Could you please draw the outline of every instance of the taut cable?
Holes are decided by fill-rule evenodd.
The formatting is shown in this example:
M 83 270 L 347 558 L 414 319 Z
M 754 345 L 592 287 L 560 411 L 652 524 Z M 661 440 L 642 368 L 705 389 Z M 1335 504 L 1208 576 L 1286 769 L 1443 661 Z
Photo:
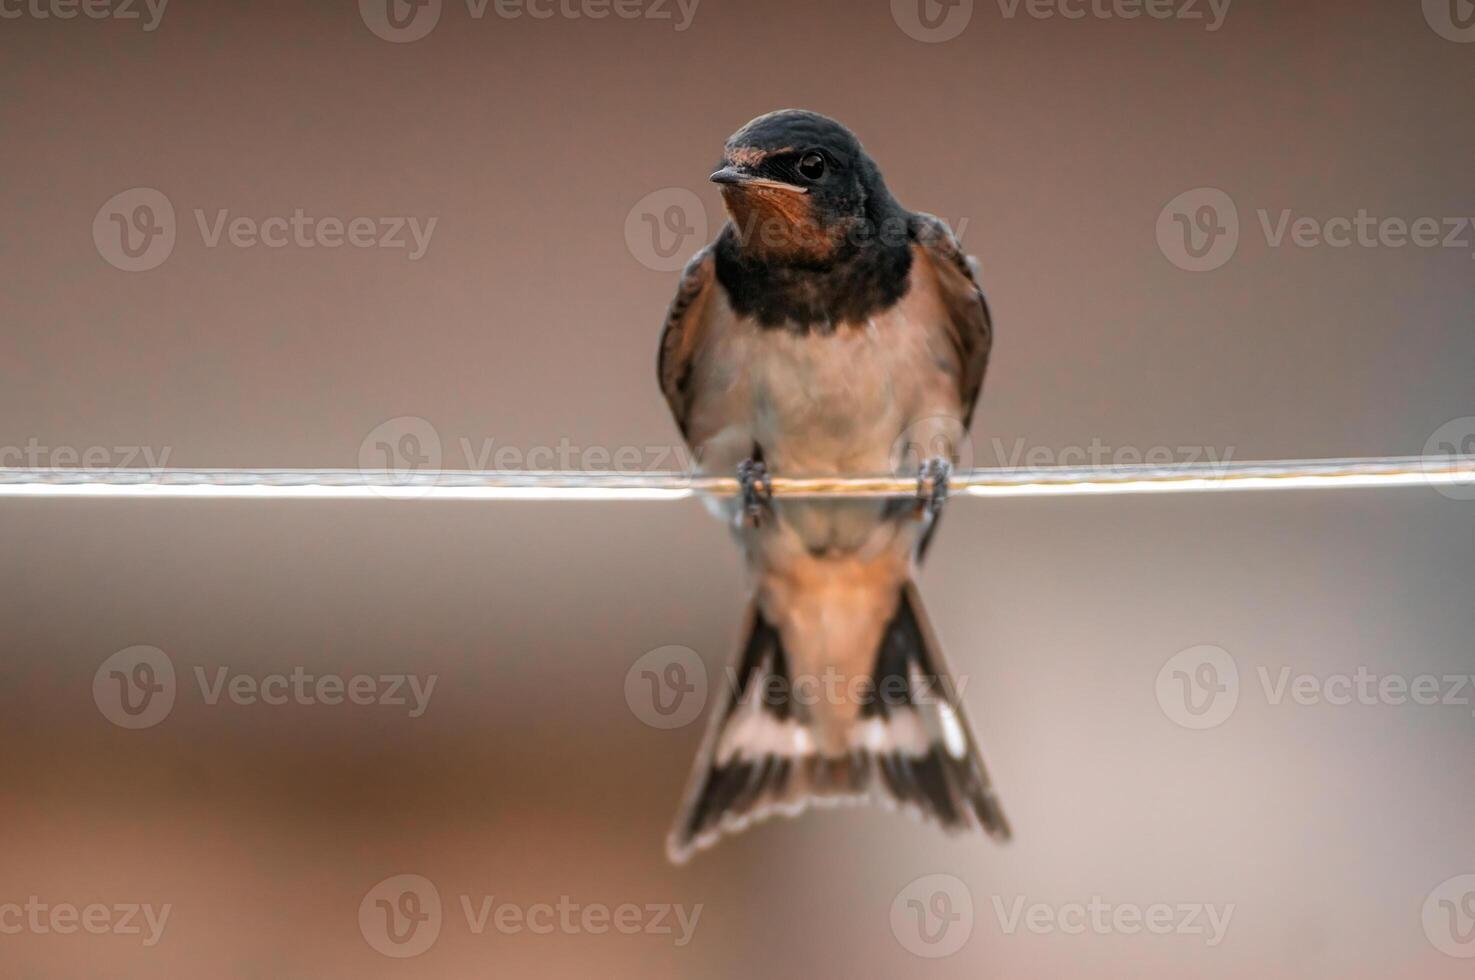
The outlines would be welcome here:
M 347 469 L 0 469 L 0 497 L 230 498 L 581 501 L 674 500 L 697 496 L 733 496 L 740 490 L 736 478 L 668 472 L 394 471 Z M 1161 466 L 1146 465 L 1073 468 L 988 468 L 954 473 L 950 486 L 954 496 L 1017 497 L 1322 489 L 1475 486 L 1475 456 L 1422 456 L 1331 460 L 1205 463 Z M 903 497 L 918 492 L 915 476 L 798 477 L 776 475 L 770 480 L 775 497 Z

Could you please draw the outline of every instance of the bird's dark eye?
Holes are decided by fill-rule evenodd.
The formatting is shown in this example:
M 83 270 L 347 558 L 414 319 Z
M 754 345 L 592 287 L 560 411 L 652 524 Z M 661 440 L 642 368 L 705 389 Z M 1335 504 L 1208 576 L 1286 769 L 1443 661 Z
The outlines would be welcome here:
M 808 180 L 817 181 L 824 176 L 826 168 L 825 158 L 819 153 L 811 152 L 802 157 L 798 165 L 799 174 Z

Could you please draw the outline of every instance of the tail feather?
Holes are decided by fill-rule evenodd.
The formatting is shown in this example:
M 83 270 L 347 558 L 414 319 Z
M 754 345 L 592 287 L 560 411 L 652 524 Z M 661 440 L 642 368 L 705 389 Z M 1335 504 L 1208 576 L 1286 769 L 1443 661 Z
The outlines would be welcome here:
M 858 687 L 861 702 L 843 754 L 825 754 L 813 729 L 816 719 L 812 704 L 793 696 L 796 689 L 779 633 L 753 605 L 747 640 L 698 756 L 685 802 L 668 842 L 668 854 L 678 864 L 725 833 L 737 832 L 776 813 L 794 816 L 810 805 L 875 802 L 906 809 L 955 833 L 978 828 L 1003 841 L 1012 834 L 971 734 L 960 697 L 933 638 L 914 584 L 906 583 L 875 657 L 872 675 Z

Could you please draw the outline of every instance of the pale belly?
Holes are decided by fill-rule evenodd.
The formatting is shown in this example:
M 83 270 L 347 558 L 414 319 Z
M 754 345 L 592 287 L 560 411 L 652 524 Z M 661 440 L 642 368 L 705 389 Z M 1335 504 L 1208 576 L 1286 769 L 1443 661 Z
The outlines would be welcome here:
M 961 434 L 956 378 L 948 349 L 940 349 L 941 336 L 918 317 L 930 312 L 905 301 L 863 326 L 843 326 L 833 334 L 800 334 L 732 321 L 706 353 L 702 367 L 706 396 L 694 413 L 693 435 L 703 472 L 726 475 L 759 450 L 772 474 L 780 476 L 913 475 L 920 461 L 917 446 L 936 444 L 935 429 Z M 896 508 L 883 501 L 781 503 L 780 522 L 811 552 L 865 553 L 909 547 L 912 535 L 881 519 Z
M 794 476 L 880 475 L 904 465 L 911 429 L 937 418 L 959 427 L 961 414 L 949 352 L 937 349 L 939 337 L 924 325 L 907 319 L 908 307 L 904 304 L 861 327 L 845 326 L 832 335 L 800 334 L 737 322 L 724 331 L 703 357 L 703 397 L 693 413 L 692 433 L 704 472 L 727 473 L 759 447 L 772 471 Z
M 774 331 L 753 339 L 746 352 L 751 389 L 749 422 L 754 440 L 775 472 L 820 476 L 840 474 L 880 474 L 890 470 L 893 445 L 906 427 L 910 409 L 907 389 L 911 384 L 908 365 L 898 362 L 897 352 L 881 342 L 875 326 L 828 336 L 800 336 Z

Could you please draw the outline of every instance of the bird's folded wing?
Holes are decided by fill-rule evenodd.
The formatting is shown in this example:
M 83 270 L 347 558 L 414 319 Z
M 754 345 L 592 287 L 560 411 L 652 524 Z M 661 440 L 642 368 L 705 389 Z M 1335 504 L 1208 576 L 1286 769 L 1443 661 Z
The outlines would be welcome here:
M 949 336 L 954 345 L 962 370 L 959 381 L 964 424 L 970 421 L 981 390 L 989 359 L 993 337 L 991 318 L 986 300 L 976 278 L 977 262 L 966 254 L 946 223 L 930 214 L 914 214 L 911 233 L 936 272 L 944 304 L 949 314 Z
M 658 371 L 661 387 L 682 434 L 687 436 L 692 397 L 690 389 L 693 363 L 702 344 L 707 307 L 715 281 L 713 249 L 709 246 L 697 254 L 685 269 L 676 295 L 667 314 L 659 352 Z

